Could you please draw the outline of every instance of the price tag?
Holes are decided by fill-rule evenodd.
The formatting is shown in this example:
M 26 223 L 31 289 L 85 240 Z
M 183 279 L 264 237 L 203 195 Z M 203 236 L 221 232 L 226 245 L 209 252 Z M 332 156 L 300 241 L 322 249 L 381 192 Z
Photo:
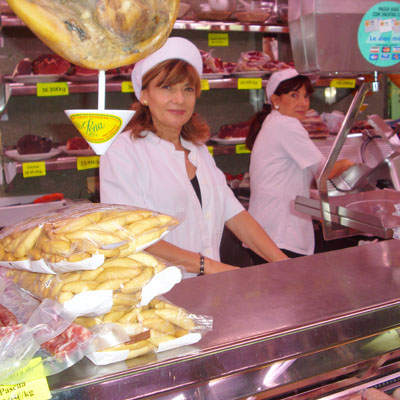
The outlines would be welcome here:
M 245 143 L 241 144 L 236 144 L 235 153 L 238 154 L 242 154 L 251 153 L 251 151 L 247 148 Z
M 213 146 L 207 146 L 208 150 L 211 155 L 213 155 L 213 150 L 214 150 Z
M 121 84 L 121 92 L 123 93 L 127 93 L 134 92 L 134 89 L 131 81 L 123 81 Z
M 201 90 L 203 91 L 210 90 L 209 83 L 207 79 L 202 79 L 201 82 Z
M 260 78 L 239 78 L 238 81 L 237 88 L 240 90 L 258 89 L 262 89 L 262 79 Z
M 214 33 L 210 32 L 208 35 L 208 46 L 211 47 L 228 47 L 229 45 L 229 37 L 228 33 Z
M 20 378 L 26 379 L 27 381 L 16 384 L 8 385 L 0 385 L 0 400 L 7 400 L 11 399 L 20 400 L 24 399 L 37 400 L 46 400 L 52 398 L 44 372 L 41 358 L 37 357 L 30 361 L 27 366 L 15 372 L 9 379 L 15 381 Z
M 356 84 L 356 80 L 354 79 L 332 79 L 330 85 L 330 87 L 343 88 L 355 88 Z
M 61 96 L 65 96 L 69 94 L 68 83 L 66 82 L 52 82 L 48 83 L 37 83 L 36 86 L 37 96 L 40 97 Z
M 100 157 L 98 156 L 90 156 L 88 157 L 77 157 L 77 169 L 79 170 L 92 169 L 99 168 L 100 162 Z
M 46 174 L 46 165 L 44 161 L 40 161 L 42 162 L 33 162 L 23 163 L 22 166 L 23 173 L 23 177 L 26 178 L 41 176 L 45 176 Z

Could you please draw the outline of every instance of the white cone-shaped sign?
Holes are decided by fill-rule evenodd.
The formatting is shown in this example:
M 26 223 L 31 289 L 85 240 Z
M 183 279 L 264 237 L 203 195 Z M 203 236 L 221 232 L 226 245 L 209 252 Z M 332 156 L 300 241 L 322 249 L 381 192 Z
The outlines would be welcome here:
M 135 111 L 129 110 L 110 110 L 88 109 L 76 109 L 72 110 L 65 110 L 66 114 L 80 133 L 86 140 L 97 155 L 103 155 L 118 135 L 124 129 L 135 113 Z

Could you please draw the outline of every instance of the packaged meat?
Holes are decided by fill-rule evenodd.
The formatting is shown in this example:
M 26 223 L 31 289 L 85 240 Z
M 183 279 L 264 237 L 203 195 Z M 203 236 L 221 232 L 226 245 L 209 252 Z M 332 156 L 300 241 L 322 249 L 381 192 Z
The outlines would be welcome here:
M 28 134 L 23 136 L 18 140 L 17 145 L 17 150 L 19 154 L 29 154 L 50 153 L 52 146 L 52 141 L 50 138 L 31 134 Z
M 43 373 L 47 375 L 57 373 L 78 361 L 88 352 L 94 350 L 89 347 L 94 335 L 91 331 L 77 325 L 71 333 L 71 328 L 64 334 L 60 336 L 71 324 L 75 316 L 67 313 L 62 306 L 50 300 L 46 300 L 41 303 L 29 296 L 10 282 L 5 281 L 3 276 L 1 281 L 6 283 L 5 287 L 0 288 L 0 316 L 2 324 L 0 328 L 0 381 L 4 384 L 18 383 L 27 379 L 21 371 L 13 377 L 12 374 L 29 363 L 32 358 L 36 355 L 42 359 Z M 64 343 L 62 347 L 53 346 L 56 341 Z M 47 346 L 51 353 L 42 351 Z M 70 343 L 75 343 L 74 348 Z

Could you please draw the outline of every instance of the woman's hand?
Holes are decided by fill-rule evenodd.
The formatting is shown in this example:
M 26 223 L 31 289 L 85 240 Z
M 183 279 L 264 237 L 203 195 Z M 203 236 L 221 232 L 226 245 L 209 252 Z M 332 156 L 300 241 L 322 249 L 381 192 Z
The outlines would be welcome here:
M 155 244 L 147 248 L 146 251 L 167 261 L 174 265 L 181 265 L 185 268 L 187 272 L 196 273 L 200 273 L 200 257 L 199 253 L 185 250 L 163 240 L 160 240 Z M 208 257 L 204 257 L 204 270 L 205 274 L 209 274 L 227 271 L 237 269 L 240 267 L 236 267 L 216 261 Z
M 209 274 L 223 272 L 239 269 L 241 268 L 237 267 L 219 262 L 207 257 L 205 257 L 204 269 L 205 273 L 205 274 Z
M 236 237 L 257 254 L 269 262 L 281 261 L 289 258 L 280 250 L 261 226 L 247 211 L 242 211 L 226 222 L 226 226 L 234 233 Z

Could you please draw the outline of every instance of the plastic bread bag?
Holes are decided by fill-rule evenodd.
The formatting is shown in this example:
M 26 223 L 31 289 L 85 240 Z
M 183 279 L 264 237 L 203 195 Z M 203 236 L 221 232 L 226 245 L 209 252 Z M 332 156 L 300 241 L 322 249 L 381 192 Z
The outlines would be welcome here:
M 72 323 L 74 316 L 66 312 L 63 306 L 48 299 L 41 303 L 14 285 L 9 283 L 5 288 L 3 283 L 3 289 L 0 295 L 0 379 L 1 384 L 13 384 L 29 380 L 31 376 L 38 374 L 42 376 L 49 376 L 62 371 L 82 359 L 86 354 L 105 347 L 104 343 L 96 341 L 96 334 L 79 325 Z M 126 337 L 120 337 L 118 341 L 114 339 L 114 343 L 122 343 Z M 40 361 L 31 365 L 30 361 L 34 358 Z M 29 364 L 29 370 L 20 369 Z
M 126 304 L 130 306 L 146 305 L 155 297 L 168 292 L 173 286 L 181 281 L 183 273 L 183 267 L 170 266 L 162 260 L 145 252 L 138 252 L 125 257 L 110 259 L 106 260 L 101 266 L 94 270 L 70 272 L 55 275 L 30 272 L 0 267 L 0 271 L 17 285 L 39 299 L 49 298 L 63 304 L 67 311 L 77 316 L 86 315 L 102 315 L 115 310 Z
M 128 206 L 104 204 L 81 203 L 68 206 L 62 209 L 49 212 L 23 221 L 11 227 L 7 227 L 0 232 L 0 260 L 2 265 L 10 268 L 28 270 L 33 272 L 52 273 L 82 270 L 93 270 L 97 268 L 107 259 L 125 257 L 133 253 L 141 251 L 158 241 L 180 223 L 177 218 L 154 211 Z
M 110 363 L 129 359 L 141 356 L 152 352 L 157 353 L 193 344 L 201 340 L 202 336 L 212 329 L 213 322 L 211 317 L 192 314 L 183 308 L 174 305 L 162 298 L 155 298 L 146 306 L 132 309 L 116 314 L 105 316 L 101 319 L 80 318 L 75 321 L 79 324 L 89 325 L 101 323 L 101 321 L 108 320 L 112 317 L 112 322 L 125 328 L 129 333 L 130 341 L 87 355 L 90 360 L 97 365 L 105 365 Z

